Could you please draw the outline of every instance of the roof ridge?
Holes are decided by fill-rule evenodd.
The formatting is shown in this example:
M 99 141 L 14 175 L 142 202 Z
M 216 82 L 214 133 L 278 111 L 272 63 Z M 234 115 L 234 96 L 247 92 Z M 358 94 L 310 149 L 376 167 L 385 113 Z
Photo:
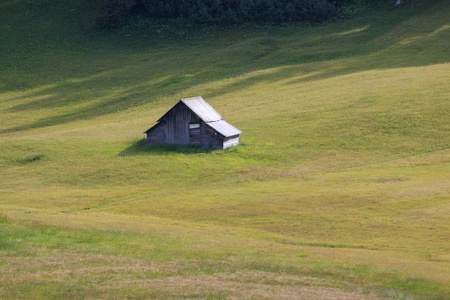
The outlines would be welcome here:
M 202 96 L 196 96 L 198 97 L 187 98 L 179 100 L 185 105 L 194 113 L 201 119 L 206 123 L 214 121 L 219 121 L 224 119 L 222 115 L 221 115 L 208 103 L 204 100 Z

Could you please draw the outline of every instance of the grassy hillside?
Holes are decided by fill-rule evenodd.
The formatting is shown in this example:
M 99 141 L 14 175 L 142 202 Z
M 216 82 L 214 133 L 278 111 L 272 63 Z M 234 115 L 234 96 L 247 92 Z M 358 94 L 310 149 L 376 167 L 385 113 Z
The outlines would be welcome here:
M 258 27 L 249 25 L 235 28 L 193 27 L 171 22 L 138 22 L 115 33 L 95 29 L 95 6 L 80 0 L 5 0 L 0 5 L 0 169 L 0 298 L 323 298 L 355 298 L 444 299 L 450 297 L 449 228 L 450 199 L 449 190 L 450 6 L 445 0 L 363 11 L 352 19 L 315 26 Z M 144 131 L 181 98 L 201 95 L 243 133 L 239 147 L 213 151 L 175 147 L 147 148 L 143 143 Z

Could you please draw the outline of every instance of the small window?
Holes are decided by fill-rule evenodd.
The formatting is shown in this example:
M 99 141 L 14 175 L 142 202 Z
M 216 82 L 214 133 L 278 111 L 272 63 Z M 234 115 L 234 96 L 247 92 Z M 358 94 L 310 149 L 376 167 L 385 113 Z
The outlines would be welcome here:
M 200 126 L 200 124 L 198 123 L 192 123 L 190 124 L 189 125 L 189 129 L 199 128 Z
M 206 131 L 208 135 L 213 136 L 214 134 L 214 130 L 211 128 L 207 128 Z

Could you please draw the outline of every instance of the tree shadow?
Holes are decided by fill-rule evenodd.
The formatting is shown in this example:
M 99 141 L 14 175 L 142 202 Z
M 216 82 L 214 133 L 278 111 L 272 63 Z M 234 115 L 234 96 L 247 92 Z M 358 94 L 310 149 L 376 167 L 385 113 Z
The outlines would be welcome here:
M 7 128 L 0 129 L 0 133 L 8 133 L 69 123 L 73 121 L 89 119 L 108 114 L 126 110 L 157 101 L 179 92 L 198 83 L 198 77 L 212 77 L 207 74 L 209 70 L 199 71 L 195 76 L 186 76 L 182 74 L 161 74 L 161 77 L 153 77 L 154 73 L 139 77 L 134 83 L 129 85 L 108 83 L 108 79 L 111 75 L 94 76 L 87 80 L 72 80 L 68 82 L 37 89 L 33 92 L 29 91 L 24 95 L 7 99 L 11 103 L 19 103 L 3 109 L 3 113 L 31 113 L 43 110 L 60 108 L 64 113 L 56 115 L 43 115 L 39 120 Z M 120 74 L 124 76 L 129 76 L 126 71 L 117 70 L 112 74 Z M 91 87 L 95 87 L 94 92 Z
M 241 90 L 253 85 L 266 82 L 282 82 L 287 85 L 322 80 L 352 74 L 352 73 L 377 69 L 387 69 L 405 67 L 417 67 L 437 63 L 447 62 L 449 55 L 448 49 L 450 45 L 445 37 L 449 32 L 448 20 L 441 14 L 431 22 L 420 22 L 420 19 L 427 20 L 428 12 L 424 11 L 423 14 L 417 14 L 406 8 L 404 11 L 391 11 L 381 16 L 363 21 L 354 20 L 352 29 L 351 21 L 347 24 L 336 24 L 337 29 L 333 32 L 326 32 L 319 36 L 311 34 L 303 36 L 301 40 L 294 40 L 282 47 L 277 47 L 269 57 L 274 63 L 272 67 L 261 68 L 259 72 L 229 83 L 208 92 L 205 96 L 210 97 L 217 97 Z M 430 15 L 434 15 L 433 11 L 429 11 Z M 403 28 L 408 28 L 407 33 Z M 310 31 L 315 32 L 316 28 Z
M 86 39 L 78 56 L 70 60 L 70 65 L 62 65 L 59 82 L 44 78 L 38 84 L 23 92 L 16 89 L 18 95 L 7 98 L 8 106 L 4 106 L 2 113 L 21 114 L 39 113 L 40 118 L 7 128 L 0 129 L 2 133 L 19 131 L 63 124 L 78 120 L 88 119 L 140 106 L 172 96 L 197 85 L 234 78 L 231 82 L 205 90 L 203 94 L 206 98 L 223 96 L 231 92 L 239 92 L 259 83 L 282 81 L 286 84 L 309 82 L 371 69 L 424 65 L 448 60 L 447 43 L 432 43 L 447 31 L 444 26 L 448 22 L 444 18 L 424 24 L 411 23 L 416 27 L 421 26 L 422 38 L 409 37 L 410 42 L 406 44 L 402 32 L 402 26 L 418 14 L 400 14 L 394 13 L 387 17 L 381 15 L 374 19 L 355 20 L 323 28 L 317 27 L 272 27 L 266 31 L 262 29 L 233 29 L 221 30 L 225 37 L 217 38 L 213 31 L 206 34 L 194 30 L 191 34 L 200 36 L 194 40 L 179 40 L 173 46 L 162 44 L 176 39 L 178 30 L 173 32 L 174 37 L 168 36 L 159 39 L 154 37 L 129 38 L 123 33 L 116 34 L 110 39 L 120 41 L 116 46 L 101 48 L 96 56 L 87 58 L 87 53 L 91 53 L 93 40 Z M 417 61 L 410 58 L 414 53 L 427 53 L 431 51 L 442 51 L 435 55 L 418 55 Z M 62 108 L 62 113 L 57 115 L 47 113 L 54 108 Z M 14 92 L 14 83 L 4 90 Z M 126 45 L 127 40 L 133 41 L 133 45 Z M 401 60 L 407 50 L 409 56 Z M 141 42 L 138 49 L 133 49 Z M 15 78 L 11 75 L 10 81 Z

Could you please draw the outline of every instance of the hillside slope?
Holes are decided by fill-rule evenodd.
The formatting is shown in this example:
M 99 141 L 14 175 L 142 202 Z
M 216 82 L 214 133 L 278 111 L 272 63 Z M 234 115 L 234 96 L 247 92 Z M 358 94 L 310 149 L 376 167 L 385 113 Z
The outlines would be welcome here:
M 0 168 L 0 297 L 5 298 L 169 298 L 375 298 L 379 297 L 433 299 L 450 298 L 449 229 L 450 196 L 449 168 L 450 30 L 450 5 L 443 0 L 394 8 L 366 9 L 352 19 L 316 26 L 296 25 L 282 27 L 250 26 L 236 28 L 190 27 L 167 21 L 140 21 L 115 33 L 95 29 L 95 7 L 87 1 L 9 0 L 0 3 L 1 18 L 0 27 Z M 180 98 L 201 95 L 243 133 L 239 147 L 214 151 L 171 146 L 148 148 L 143 144 L 144 132 Z

